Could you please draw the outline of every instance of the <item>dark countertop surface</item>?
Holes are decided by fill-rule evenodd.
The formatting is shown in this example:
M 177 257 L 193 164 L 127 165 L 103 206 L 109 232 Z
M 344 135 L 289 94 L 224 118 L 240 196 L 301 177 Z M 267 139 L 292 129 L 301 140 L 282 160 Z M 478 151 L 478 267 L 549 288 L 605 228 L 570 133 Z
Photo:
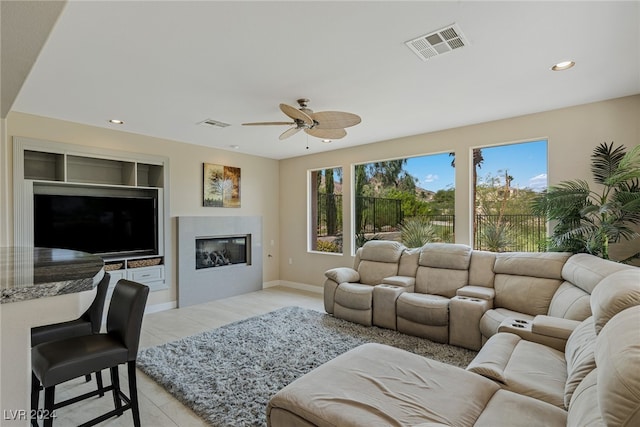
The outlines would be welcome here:
M 0 247 L 0 304 L 8 303 L 52 296 L 81 292 L 93 289 L 102 277 L 104 273 L 104 262 L 101 257 L 88 253 L 63 249 L 16 247 Z

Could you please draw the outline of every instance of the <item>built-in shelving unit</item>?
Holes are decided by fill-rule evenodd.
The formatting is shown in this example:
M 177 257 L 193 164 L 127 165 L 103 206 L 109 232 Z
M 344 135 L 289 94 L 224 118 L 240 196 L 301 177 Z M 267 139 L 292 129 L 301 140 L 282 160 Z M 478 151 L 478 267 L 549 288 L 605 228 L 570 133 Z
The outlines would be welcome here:
M 117 193 L 122 194 L 151 194 L 159 200 L 158 217 L 158 253 L 144 256 L 111 256 L 105 259 L 106 270 L 110 272 L 112 287 L 121 277 L 149 285 L 152 291 L 169 288 L 165 278 L 169 277 L 170 253 L 165 253 L 165 249 L 170 247 L 168 240 L 170 234 L 168 189 L 164 187 L 168 179 L 169 165 L 166 157 L 126 152 L 18 137 L 14 137 L 14 241 L 16 246 L 33 246 L 33 224 L 34 194 L 41 192 L 71 194 Z

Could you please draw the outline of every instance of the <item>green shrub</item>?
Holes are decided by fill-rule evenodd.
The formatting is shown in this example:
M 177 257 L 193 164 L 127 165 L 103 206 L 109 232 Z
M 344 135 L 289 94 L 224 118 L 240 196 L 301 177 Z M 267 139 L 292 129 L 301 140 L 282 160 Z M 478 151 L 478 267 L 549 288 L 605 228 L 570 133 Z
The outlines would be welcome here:
M 400 227 L 401 235 L 401 242 L 406 246 L 410 248 L 415 248 L 420 247 L 427 243 L 437 241 L 438 239 L 438 235 L 435 226 L 430 223 L 429 221 L 422 217 L 411 217 L 404 220 Z
M 322 240 L 317 240 L 317 245 L 316 250 L 321 252 L 325 252 L 340 253 L 341 249 L 339 245 L 334 242 L 330 242 Z

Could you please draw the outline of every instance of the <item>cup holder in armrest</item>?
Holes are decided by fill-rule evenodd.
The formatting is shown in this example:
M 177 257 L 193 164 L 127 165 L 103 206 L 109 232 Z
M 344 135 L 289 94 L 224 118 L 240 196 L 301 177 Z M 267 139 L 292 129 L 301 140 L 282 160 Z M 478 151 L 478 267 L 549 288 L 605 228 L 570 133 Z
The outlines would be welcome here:
M 528 322 L 529 321 L 518 319 L 514 319 L 514 322 L 520 324 L 527 324 Z
M 520 323 L 513 323 L 512 326 L 518 328 L 524 328 L 525 326 Z

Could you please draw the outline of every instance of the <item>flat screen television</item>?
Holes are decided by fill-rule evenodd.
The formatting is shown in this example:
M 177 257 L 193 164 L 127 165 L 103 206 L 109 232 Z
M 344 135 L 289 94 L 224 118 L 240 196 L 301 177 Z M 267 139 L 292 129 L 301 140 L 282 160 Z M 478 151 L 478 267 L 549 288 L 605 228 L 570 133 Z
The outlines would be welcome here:
M 77 250 L 108 257 L 142 255 L 154 255 L 158 254 L 157 199 L 153 197 L 92 196 L 83 195 L 34 194 L 34 247 L 50 247 Z

